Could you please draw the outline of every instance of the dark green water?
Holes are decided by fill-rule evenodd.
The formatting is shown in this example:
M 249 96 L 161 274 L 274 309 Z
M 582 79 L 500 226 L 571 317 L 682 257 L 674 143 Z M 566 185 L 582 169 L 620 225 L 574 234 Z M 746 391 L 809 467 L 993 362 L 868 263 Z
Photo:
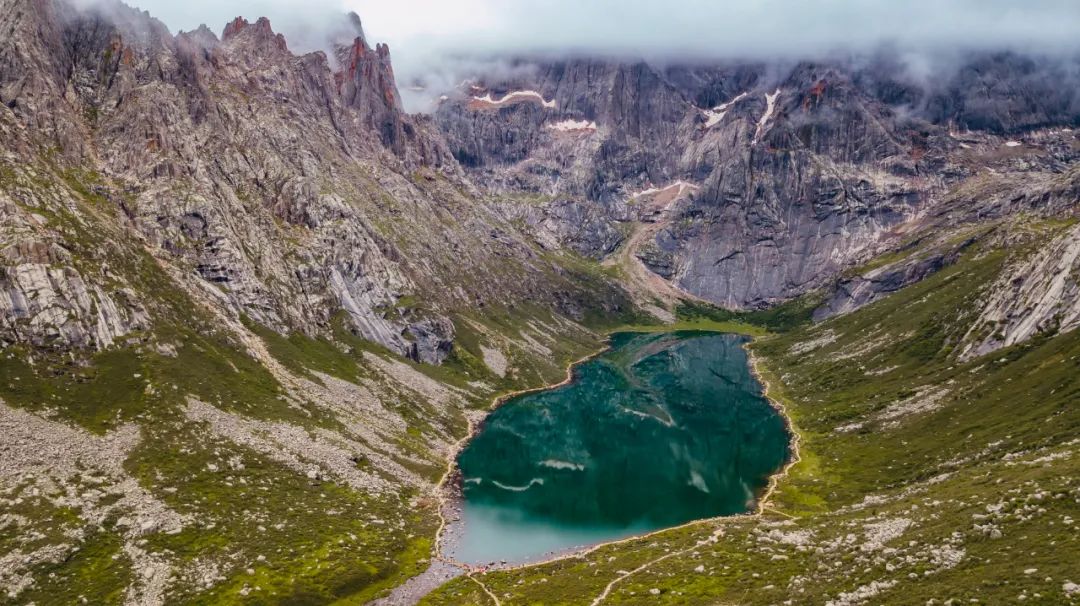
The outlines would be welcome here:
M 611 351 L 576 368 L 573 381 L 567 386 L 515 398 L 496 410 L 457 460 L 464 478 L 463 535 L 450 554 L 465 562 L 532 561 L 547 554 L 709 517 L 747 512 L 788 455 L 789 438 L 782 416 L 768 404 L 749 368 L 743 337 L 716 333 L 682 332 L 650 335 L 614 334 Z

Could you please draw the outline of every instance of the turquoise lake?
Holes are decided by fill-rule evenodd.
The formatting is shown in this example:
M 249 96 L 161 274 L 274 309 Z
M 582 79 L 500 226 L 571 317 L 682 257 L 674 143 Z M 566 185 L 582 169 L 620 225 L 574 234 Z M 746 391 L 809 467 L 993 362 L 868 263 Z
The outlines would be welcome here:
M 547 555 L 704 518 L 747 512 L 789 455 L 789 435 L 783 418 L 762 395 L 762 387 L 751 372 L 742 336 L 700 332 L 677 332 L 657 334 L 615 334 L 609 351 L 575 368 L 572 381 L 565 386 L 515 397 L 493 412 L 457 459 L 463 482 L 462 535 L 447 552 L 458 560 L 473 563 L 537 561 Z

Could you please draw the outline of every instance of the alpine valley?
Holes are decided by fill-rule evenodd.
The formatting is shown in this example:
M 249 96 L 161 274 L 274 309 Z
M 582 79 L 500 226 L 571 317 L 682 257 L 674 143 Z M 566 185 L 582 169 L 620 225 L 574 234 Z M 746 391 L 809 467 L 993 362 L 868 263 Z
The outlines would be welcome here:
M 298 54 L 266 18 L 176 34 L 149 14 L 111 0 L 0 0 L 0 604 L 495 604 L 1080 604 L 1080 256 L 1080 56 L 998 51 L 967 52 L 938 79 L 917 79 L 891 49 L 831 59 L 650 61 L 579 54 L 505 57 L 512 68 L 433 93 L 430 112 L 405 112 L 387 45 L 369 43 L 354 13 L 314 52 Z M 629 530 L 523 562 L 463 562 L 452 555 L 469 536 L 470 493 L 541 516 L 555 508 L 596 524 L 622 516 Z M 618 516 L 567 499 L 576 475 L 589 476 L 590 506 L 611 503 Z M 512 483 L 484 480 L 512 468 L 525 474 Z

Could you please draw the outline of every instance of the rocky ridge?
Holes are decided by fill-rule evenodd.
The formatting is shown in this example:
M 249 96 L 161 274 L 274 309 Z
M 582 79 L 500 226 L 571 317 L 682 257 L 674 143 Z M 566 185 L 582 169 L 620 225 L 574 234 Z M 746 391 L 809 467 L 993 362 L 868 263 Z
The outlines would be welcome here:
M 0 475 L 1 601 L 157 604 L 254 596 L 329 600 L 376 592 L 423 569 L 439 512 L 432 495 L 451 447 L 469 427 L 467 412 L 505 389 L 542 383 L 601 340 L 580 322 L 633 311 L 623 289 L 568 255 L 539 248 L 471 184 L 428 119 L 402 112 L 387 47 L 370 47 L 355 18 L 351 40 L 328 40 L 329 51 L 295 55 L 267 20 L 235 19 L 218 36 L 206 28 L 174 35 L 147 14 L 114 2 L 74 5 L 59 0 L 3 0 L 0 11 L 0 417 L 10 437 Z M 325 553 L 326 566 L 308 567 L 313 552 Z
M 983 166 L 999 165 L 1038 188 L 1037 174 L 1062 174 L 1075 160 L 1074 128 L 1080 119 L 1073 87 L 1050 90 L 1073 61 L 1043 60 L 1006 53 L 972 56 L 936 89 L 908 77 L 904 65 L 885 51 L 869 60 L 835 60 L 789 64 L 741 63 L 655 67 L 647 63 L 582 59 L 553 62 L 521 60 L 532 71 L 506 80 L 478 80 L 440 103 L 434 117 L 455 156 L 481 186 L 499 196 L 521 191 L 593 205 L 608 221 L 571 221 L 562 230 L 564 243 L 579 250 L 582 240 L 594 246 L 591 255 L 609 255 L 609 239 L 599 236 L 612 225 L 628 221 L 625 208 L 636 192 L 685 180 L 700 187 L 669 227 L 656 233 L 654 267 L 686 292 L 734 309 L 763 307 L 825 287 L 840 273 L 895 245 L 927 215 L 946 207 L 966 181 L 984 179 Z M 478 99 L 511 99 L 516 102 L 497 105 L 479 103 Z M 590 125 L 579 129 L 558 128 L 570 122 Z M 572 234 L 589 225 L 590 238 Z M 983 201 L 970 196 L 965 199 L 985 210 Z
M 326 334 L 340 313 L 358 335 L 416 359 L 439 364 L 449 352 L 454 333 L 451 310 L 516 300 L 504 285 L 531 299 L 552 301 L 542 274 L 560 270 L 541 260 L 494 210 L 477 202 L 470 185 L 427 120 L 402 112 L 386 45 L 370 48 L 360 29 L 349 45 L 338 45 L 334 61 L 320 51 L 296 57 L 266 19 L 231 21 L 219 39 L 206 29 L 174 36 L 149 16 L 116 3 L 79 10 L 54 1 L 11 0 L 4 5 L 4 68 L 2 75 L 3 122 L 13 159 L 50 145 L 58 152 L 32 176 L 13 164 L 5 171 L 9 231 L 38 223 L 35 242 L 20 241 L 7 251 L 4 282 L 11 297 L 3 320 L 40 344 L 65 333 L 64 343 L 101 347 L 145 323 L 132 292 L 117 288 L 106 291 L 92 279 L 57 269 L 43 276 L 41 264 L 61 262 L 50 227 L 34 218 L 47 206 L 31 182 L 36 178 L 75 181 L 146 246 L 165 252 L 169 263 L 199 276 L 202 287 L 228 309 L 284 333 Z M 485 278 L 509 273 L 525 277 L 511 282 Z M 423 300 L 423 308 L 399 304 L 404 300 Z M 21 188 L 24 200 L 7 198 Z M 563 311 L 573 315 L 582 311 L 564 305 Z

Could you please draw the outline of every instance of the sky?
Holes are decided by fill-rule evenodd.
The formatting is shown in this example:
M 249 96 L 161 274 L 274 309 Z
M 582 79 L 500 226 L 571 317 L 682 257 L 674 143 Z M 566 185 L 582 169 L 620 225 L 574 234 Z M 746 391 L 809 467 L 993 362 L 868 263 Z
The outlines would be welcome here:
M 801 58 L 835 51 L 860 52 L 886 43 L 929 59 L 968 49 L 1008 49 L 1075 53 L 1080 47 L 1080 0 L 299 0 L 126 0 L 165 22 L 173 31 L 193 29 L 203 22 L 218 33 L 231 18 L 268 16 L 276 31 L 284 33 L 294 51 L 317 50 L 320 32 L 334 26 L 348 10 L 360 15 L 370 43 L 389 42 L 399 83 L 404 88 L 413 80 L 425 80 L 431 88 L 456 79 L 465 65 L 475 71 L 479 58 L 555 52 L 643 57 L 648 59 Z

